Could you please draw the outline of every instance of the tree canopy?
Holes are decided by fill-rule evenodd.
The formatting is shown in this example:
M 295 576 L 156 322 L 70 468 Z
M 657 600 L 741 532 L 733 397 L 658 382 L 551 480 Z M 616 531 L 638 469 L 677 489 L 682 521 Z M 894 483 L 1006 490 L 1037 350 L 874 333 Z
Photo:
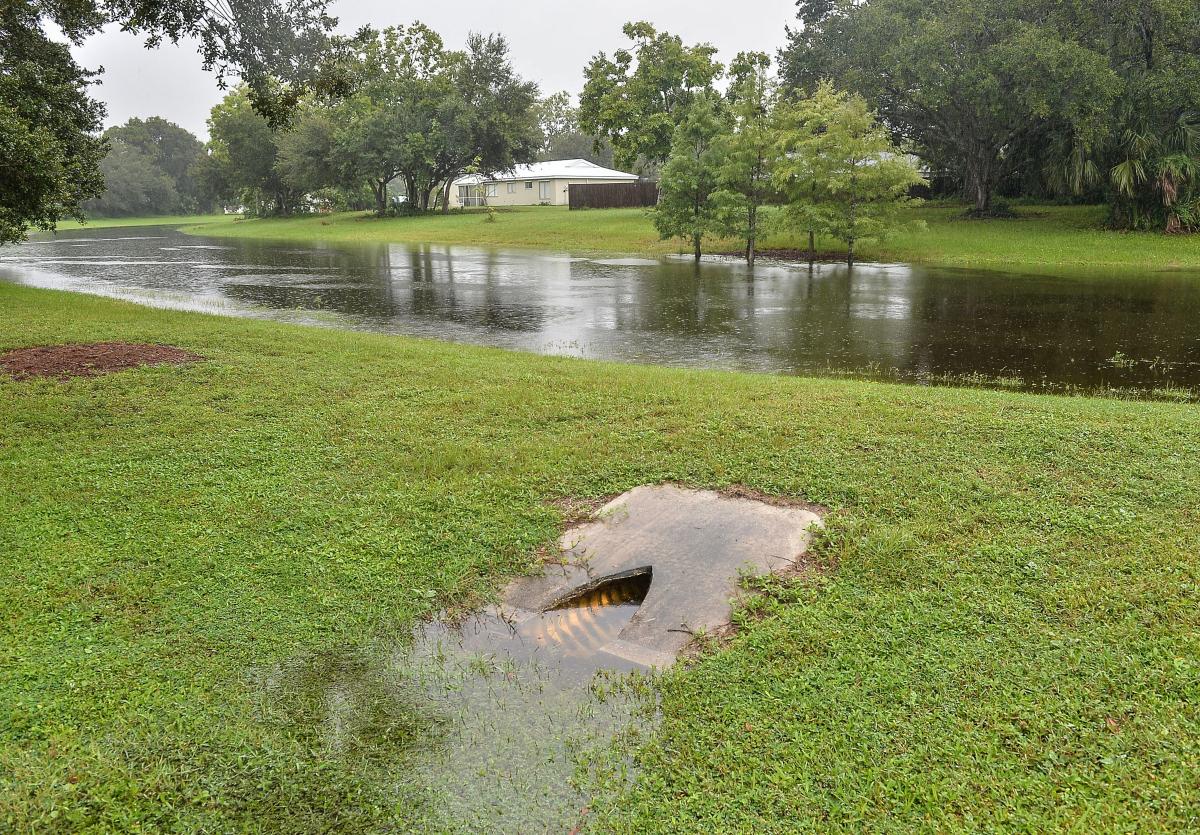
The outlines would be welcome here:
M 104 194 L 84 205 L 88 214 L 109 216 L 171 214 L 187 214 L 211 210 L 212 198 L 204 192 L 197 177 L 197 166 L 204 151 L 204 145 L 190 132 L 160 117 L 132 118 L 123 125 L 110 128 L 103 135 L 109 146 L 108 154 L 100 165 L 105 184 Z M 161 187 L 164 178 L 168 187 Z
M 564 90 L 540 99 L 534 109 L 542 137 L 542 142 L 537 155 L 539 160 L 584 159 L 606 167 L 612 167 L 615 163 L 612 149 L 607 141 L 593 137 L 583 130 L 580 124 L 578 108 L 572 106 L 571 95 Z
M 618 49 L 611 58 L 601 51 L 585 68 L 585 84 L 580 103 L 579 122 L 584 131 L 611 144 L 616 164 L 624 170 L 641 169 L 664 163 L 670 154 L 675 130 L 696 97 L 711 90 L 724 69 L 715 59 L 716 48 L 708 44 L 685 46 L 679 36 L 657 31 L 649 22 L 626 23 L 622 31 L 633 43 L 632 49 Z
M 104 184 L 98 165 L 106 150 L 99 134 L 104 112 L 102 106 L 88 97 L 86 92 L 95 75 L 76 65 L 67 45 L 50 40 L 41 28 L 38 8 L 18 0 L 0 6 L 0 243 L 20 241 L 30 227 L 50 230 L 64 217 L 82 217 L 82 203 L 100 194 Z
M 244 91 L 213 111 L 211 152 L 208 167 L 211 181 L 227 194 L 273 194 L 279 199 L 239 201 L 259 210 L 288 212 L 300 195 L 331 188 L 347 193 L 369 186 L 377 213 L 389 211 L 389 184 L 401 180 L 410 208 L 423 211 L 435 205 L 437 194 L 464 172 L 494 173 L 534 160 L 542 141 L 536 114 L 537 86 L 518 77 L 509 60 L 507 42 L 499 36 L 471 34 L 463 50 L 447 50 L 441 37 L 429 27 L 416 23 L 406 27 L 390 27 L 358 39 L 354 53 L 343 57 L 343 69 L 354 82 L 344 96 L 333 99 L 312 96 L 300 103 L 291 125 L 278 130 L 253 112 Z M 237 140 L 242 133 L 255 136 L 253 141 Z
M 266 118 L 254 108 L 247 87 L 237 87 L 213 108 L 208 122 L 210 135 L 209 152 L 201 168 L 208 190 L 225 201 L 239 203 L 257 214 L 285 214 L 293 212 L 303 191 L 286 182 L 277 167 L 278 151 L 275 132 Z
M 0 7 L 0 243 L 20 240 L 30 227 L 52 229 L 63 217 L 83 217 L 83 202 L 103 193 L 100 165 L 107 149 L 99 136 L 105 109 L 87 91 L 98 75 L 77 65 L 67 45 L 46 36 L 52 27 L 76 45 L 110 23 L 146 37 L 148 47 L 190 36 L 198 39 L 204 64 L 221 78 L 235 70 L 245 81 L 259 111 L 280 120 L 303 89 L 316 86 L 335 90 L 342 81 L 337 63 L 318 60 L 338 42 L 328 38 L 334 22 L 325 11 L 328 0 L 6 0 Z
M 1199 161 L 1196 153 L 1200 106 L 1200 5 L 1191 0 L 1106 0 L 1090 3 L 1064 3 L 1059 0 L 869 0 L 859 3 L 800 0 L 797 27 L 789 31 L 789 45 L 781 54 L 783 77 L 791 89 L 811 92 L 823 78 L 863 95 L 897 137 L 911 143 L 933 170 L 959 184 L 979 214 L 989 213 L 993 195 L 1001 188 L 1068 195 L 1100 191 L 1110 202 L 1117 225 L 1176 230 L 1196 227 Z

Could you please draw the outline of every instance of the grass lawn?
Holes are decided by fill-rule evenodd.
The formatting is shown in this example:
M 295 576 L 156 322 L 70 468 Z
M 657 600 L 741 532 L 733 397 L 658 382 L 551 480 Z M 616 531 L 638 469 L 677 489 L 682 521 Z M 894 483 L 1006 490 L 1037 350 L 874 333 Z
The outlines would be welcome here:
M 217 222 L 224 222 L 229 220 L 229 216 L 222 214 L 194 215 L 94 218 L 89 219 L 84 223 L 72 220 L 66 220 L 58 223 L 58 230 L 63 231 L 96 228 L 132 227 L 164 225 L 174 226 L 207 224 Z
M 1103 229 L 1105 208 L 1045 206 L 1021 208 L 1022 218 L 1011 220 L 974 221 L 962 218 L 962 207 L 928 206 L 913 210 L 912 217 L 925 221 L 926 230 L 907 233 L 885 244 L 862 246 L 859 256 L 864 260 L 969 266 L 1042 272 L 1084 267 L 1107 269 L 1200 269 L 1200 236 L 1167 236 L 1145 233 L 1120 233 Z M 685 251 L 678 241 L 660 241 L 645 210 L 629 209 L 571 212 L 561 207 L 533 207 L 498 211 L 493 223 L 481 212 L 384 219 L 358 213 L 279 219 L 221 219 L 195 230 L 198 234 L 273 239 L 284 241 L 417 242 L 528 247 L 577 252 L 607 252 L 659 254 Z M 776 233 L 763 239 L 763 248 L 794 248 L 808 245 L 802 236 Z M 738 251 L 738 241 L 710 241 L 709 251 Z M 819 250 L 840 250 L 835 242 L 819 242 Z
M 346 748 L 321 746 L 313 715 L 263 695 L 262 678 L 287 659 L 371 645 L 440 607 L 485 598 L 555 538 L 562 518 L 549 499 L 602 496 L 666 479 L 703 487 L 737 483 L 834 507 L 822 574 L 774 587 L 750 607 L 733 642 L 661 681 L 662 724 L 637 753 L 640 781 L 622 793 L 596 798 L 591 832 L 1008 831 L 1197 831 L 1200 817 L 1200 411 L 1190 406 L 621 366 L 374 335 L 173 312 L 0 283 L 0 349 L 70 341 L 123 340 L 171 343 L 206 355 L 207 362 L 67 381 L 0 382 L 0 831 L 13 832 L 410 832 L 415 811 L 394 800 L 414 731 L 401 711 Z M 490 230 L 470 217 L 419 221 L 454 228 Z M 407 228 L 338 218 L 349 231 Z M 294 220 L 276 226 L 301 236 L 319 227 Z

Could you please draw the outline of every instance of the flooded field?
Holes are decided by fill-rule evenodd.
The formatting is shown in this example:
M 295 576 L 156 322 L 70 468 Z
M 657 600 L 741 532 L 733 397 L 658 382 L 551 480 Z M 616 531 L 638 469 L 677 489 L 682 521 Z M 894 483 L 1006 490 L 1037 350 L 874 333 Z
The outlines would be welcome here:
M 738 262 L 715 260 L 697 267 L 681 259 L 580 258 L 558 253 L 410 245 L 304 246 L 199 238 L 160 228 L 92 230 L 39 238 L 0 254 L 0 278 L 37 286 L 102 294 L 158 306 L 435 338 L 535 352 L 639 363 L 794 374 L 841 375 L 921 383 L 974 385 L 1035 391 L 1112 393 L 1194 400 L 1200 388 L 1200 276 L 1184 273 L 1037 275 L 895 265 L 760 265 L 752 272 Z

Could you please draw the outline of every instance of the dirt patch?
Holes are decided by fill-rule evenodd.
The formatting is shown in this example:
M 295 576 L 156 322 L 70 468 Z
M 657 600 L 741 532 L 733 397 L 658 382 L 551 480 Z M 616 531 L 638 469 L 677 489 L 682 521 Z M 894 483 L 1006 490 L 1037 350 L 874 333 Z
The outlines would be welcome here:
M 202 356 L 172 346 L 116 342 L 71 344 L 18 349 L 0 355 L 0 369 L 15 379 L 20 380 L 42 377 L 65 379 L 77 377 L 93 377 L 142 366 L 166 364 L 183 364 L 203 360 Z

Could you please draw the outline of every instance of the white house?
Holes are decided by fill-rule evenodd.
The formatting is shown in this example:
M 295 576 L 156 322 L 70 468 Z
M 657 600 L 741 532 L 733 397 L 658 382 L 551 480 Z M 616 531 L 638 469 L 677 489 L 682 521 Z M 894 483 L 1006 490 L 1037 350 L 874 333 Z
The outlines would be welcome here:
M 623 182 L 638 182 L 637 175 L 606 168 L 582 159 L 570 159 L 544 162 L 515 167 L 511 171 L 486 177 L 479 175 L 471 175 L 460 178 L 454 182 L 450 197 L 450 207 L 476 206 L 568 205 L 568 185 L 573 184 Z

